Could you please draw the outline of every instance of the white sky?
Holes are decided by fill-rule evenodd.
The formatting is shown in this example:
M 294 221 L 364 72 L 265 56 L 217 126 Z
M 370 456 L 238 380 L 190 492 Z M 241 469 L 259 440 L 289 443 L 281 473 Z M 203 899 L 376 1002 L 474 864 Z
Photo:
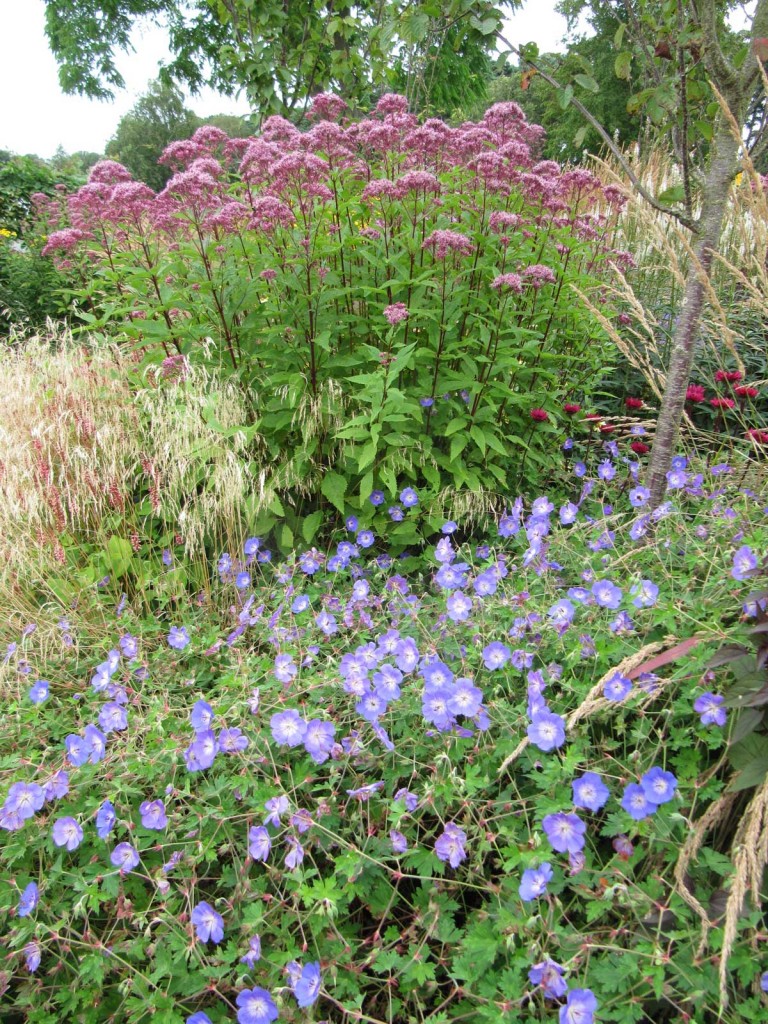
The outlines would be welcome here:
M 113 135 L 120 117 L 130 109 L 157 73 L 159 63 L 169 57 L 164 31 L 149 25 L 134 34 L 135 53 L 119 56 L 118 63 L 127 86 L 110 103 L 62 94 L 58 84 L 57 65 L 49 50 L 44 32 L 44 0 L 0 0 L 0 37 L 3 41 L 0 63 L 0 147 L 21 154 L 33 153 L 49 159 L 60 144 L 67 153 L 79 151 L 102 152 L 107 141 Z M 565 20 L 553 11 L 555 0 L 524 0 L 523 9 L 508 20 L 505 34 L 512 43 L 536 41 L 543 52 L 562 48 L 561 41 L 565 31 Z M 232 100 L 208 90 L 188 100 L 188 106 L 201 116 L 217 113 L 248 113 L 250 108 L 244 99 Z

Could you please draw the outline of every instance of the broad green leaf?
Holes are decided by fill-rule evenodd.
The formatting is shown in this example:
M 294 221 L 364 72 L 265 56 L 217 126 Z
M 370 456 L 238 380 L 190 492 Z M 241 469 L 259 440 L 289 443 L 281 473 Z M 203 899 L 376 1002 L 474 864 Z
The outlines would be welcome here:
M 574 77 L 574 81 L 580 86 L 586 90 L 593 93 L 599 93 L 600 87 L 597 81 L 591 76 L 583 74 L 576 74 Z
M 338 473 L 328 471 L 324 476 L 321 483 L 321 492 L 338 510 L 343 515 L 345 511 L 345 500 L 347 484 L 346 479 Z
M 317 510 L 305 518 L 302 524 L 302 536 L 307 543 L 311 544 L 324 518 L 322 510 Z
M 123 576 L 126 572 L 130 564 L 133 554 L 133 550 L 129 541 L 115 536 L 111 536 L 108 541 L 106 547 L 107 562 L 109 566 L 111 574 L 117 577 Z

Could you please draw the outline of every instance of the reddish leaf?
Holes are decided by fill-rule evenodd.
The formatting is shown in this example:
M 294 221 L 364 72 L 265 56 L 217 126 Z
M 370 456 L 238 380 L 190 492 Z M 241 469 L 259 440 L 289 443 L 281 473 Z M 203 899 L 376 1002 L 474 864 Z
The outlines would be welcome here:
M 702 638 L 696 637 L 692 637 L 659 654 L 628 672 L 628 677 L 633 679 L 642 674 L 648 672 L 653 672 L 654 670 L 677 660 L 686 654 L 701 642 Z

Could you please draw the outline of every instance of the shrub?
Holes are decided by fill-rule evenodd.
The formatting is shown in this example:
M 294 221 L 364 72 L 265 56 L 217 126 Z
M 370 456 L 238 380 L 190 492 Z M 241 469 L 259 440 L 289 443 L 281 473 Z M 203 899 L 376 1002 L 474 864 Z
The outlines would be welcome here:
M 574 302 L 569 286 L 593 287 L 607 259 L 630 259 L 612 251 L 612 226 L 620 195 L 585 170 L 567 171 L 534 155 L 543 130 L 527 123 L 516 104 L 498 104 L 480 122 L 452 128 L 434 118 L 420 125 L 400 97 L 386 96 L 368 120 L 341 125 L 342 100 L 318 96 L 313 113 L 319 121 L 304 135 L 282 118 L 268 118 L 260 138 L 236 141 L 209 127 L 168 148 L 163 158 L 176 172 L 161 194 L 130 180 L 124 168 L 106 161 L 92 170 L 91 182 L 68 200 L 66 226 L 50 235 L 46 250 L 86 281 L 86 322 L 124 332 L 150 361 L 181 354 L 229 368 L 243 386 L 250 405 L 247 422 L 262 438 L 268 487 L 286 503 L 282 548 L 287 551 L 298 534 L 312 541 L 314 514 L 329 506 L 362 510 L 372 491 L 384 490 L 392 501 L 408 485 L 436 498 L 437 516 L 463 494 L 480 510 L 494 504 L 512 479 L 544 474 L 558 399 L 596 386 L 613 357 L 593 319 Z M 391 534 L 404 545 L 417 539 L 407 522 Z M 284 513 L 266 508 L 259 527 L 264 532 Z M 549 417 L 537 423 L 530 410 L 542 407 Z

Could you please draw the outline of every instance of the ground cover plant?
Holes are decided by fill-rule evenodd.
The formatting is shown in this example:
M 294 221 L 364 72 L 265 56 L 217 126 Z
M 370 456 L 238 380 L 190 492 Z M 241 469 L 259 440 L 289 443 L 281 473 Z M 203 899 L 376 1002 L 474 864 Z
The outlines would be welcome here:
M 560 404 L 596 389 L 615 356 L 597 319 L 572 299 L 571 284 L 591 293 L 616 263 L 628 268 L 633 258 L 613 246 L 614 222 L 623 196 L 585 169 L 568 170 L 535 157 L 543 129 L 527 123 L 516 103 L 496 104 L 477 122 L 454 126 L 409 114 L 403 97 L 386 95 L 367 119 L 351 122 L 339 97 L 316 97 L 309 131 L 301 132 L 282 117 L 268 118 L 257 139 L 232 139 L 210 126 L 169 147 L 162 159 L 176 172 L 158 195 L 109 160 L 92 169 L 90 183 L 66 200 L 39 202 L 49 233 L 46 249 L 72 278 L 87 327 L 121 333 L 143 357 L 139 367 L 201 363 L 238 381 L 249 407 L 243 427 L 260 449 L 264 498 L 259 529 L 263 534 L 280 519 L 286 551 L 298 536 L 310 543 L 324 507 L 361 509 L 374 489 L 399 494 L 407 485 L 449 498 L 460 492 L 486 508 L 512 479 L 534 480 L 547 470 L 546 452 Z M 405 545 L 414 539 L 407 519 L 392 534 Z
M 566 445 L 571 483 L 561 494 L 514 500 L 483 537 L 447 521 L 436 541 L 404 558 L 391 556 L 386 531 L 372 529 L 373 516 L 347 512 L 332 547 L 282 560 L 255 536 L 217 560 L 211 589 L 146 616 L 102 581 L 67 608 L 47 607 L 9 638 L 3 665 L 0 913 L 4 916 L 2 973 L 7 1019 L 261 1024 L 269 1020 L 416 1021 L 768 1020 L 760 989 L 765 933 L 760 897 L 767 849 L 765 759 L 757 775 L 746 766 L 765 753 L 761 657 L 744 673 L 723 645 L 761 636 L 766 609 L 766 507 L 751 466 L 675 464 L 666 503 L 650 513 L 637 467 L 608 439 L 598 466 L 586 467 L 584 447 Z M 430 533 L 420 494 L 399 495 L 416 530 Z

